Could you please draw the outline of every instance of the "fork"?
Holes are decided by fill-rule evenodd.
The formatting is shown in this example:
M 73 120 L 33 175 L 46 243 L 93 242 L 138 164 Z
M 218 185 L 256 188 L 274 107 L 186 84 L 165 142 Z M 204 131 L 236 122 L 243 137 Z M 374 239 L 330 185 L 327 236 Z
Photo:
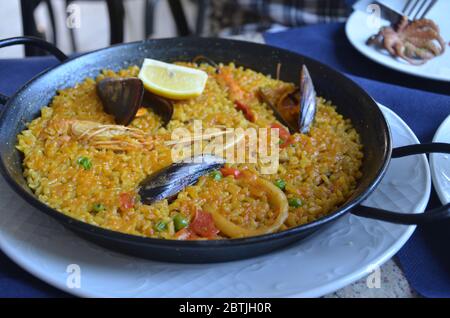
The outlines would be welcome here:
M 407 16 L 412 20 L 421 19 L 425 17 L 432 7 L 436 4 L 437 0 L 407 0 L 405 5 L 402 11 L 403 14 Z

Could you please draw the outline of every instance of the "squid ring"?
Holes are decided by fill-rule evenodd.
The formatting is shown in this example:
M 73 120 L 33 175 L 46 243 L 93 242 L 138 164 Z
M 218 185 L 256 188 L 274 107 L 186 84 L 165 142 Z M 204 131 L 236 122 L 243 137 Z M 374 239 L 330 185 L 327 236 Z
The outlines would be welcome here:
M 250 229 L 237 225 L 229 220 L 218 211 L 218 209 L 210 209 L 216 227 L 224 234 L 231 238 L 238 238 L 268 234 L 277 231 L 287 218 L 289 208 L 288 201 L 285 194 L 277 187 L 269 181 L 259 177 L 254 179 L 249 178 L 243 179 L 243 182 L 247 182 L 258 189 L 267 193 L 269 202 L 273 211 L 277 212 L 277 217 L 273 223 L 269 225 L 260 227 L 256 229 Z

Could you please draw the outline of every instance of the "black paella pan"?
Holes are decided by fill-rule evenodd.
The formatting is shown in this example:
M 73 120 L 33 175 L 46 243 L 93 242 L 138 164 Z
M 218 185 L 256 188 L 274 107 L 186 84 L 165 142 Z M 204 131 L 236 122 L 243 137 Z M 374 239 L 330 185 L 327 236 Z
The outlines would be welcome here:
M 402 224 L 420 224 L 450 218 L 450 204 L 421 214 L 405 214 L 361 206 L 361 202 L 376 188 L 386 171 L 391 158 L 430 152 L 450 152 L 450 144 L 429 144 L 415 145 L 392 149 L 391 135 L 386 121 L 376 103 L 363 89 L 343 75 L 316 61 L 288 51 L 264 45 L 231 40 L 202 38 L 176 38 L 121 44 L 68 59 L 64 54 L 47 42 L 32 38 L 13 38 L 0 41 L 0 48 L 18 44 L 28 44 L 38 46 L 54 54 L 62 63 L 36 76 L 10 97 L 0 95 L 3 111 L 0 117 L 0 168 L 3 175 L 12 188 L 23 198 L 35 207 L 58 221 L 78 234 L 102 246 L 149 259 L 189 263 L 219 262 L 246 258 L 269 252 L 304 238 L 349 212 L 362 216 Z M 313 222 L 276 233 L 239 239 L 207 241 L 182 241 L 147 238 L 120 233 L 87 224 L 58 212 L 37 199 L 27 184 L 23 175 L 21 154 L 15 147 L 18 134 L 25 128 L 25 124 L 40 115 L 40 108 L 50 103 L 57 90 L 73 86 L 88 77 L 95 77 L 105 68 L 117 70 L 133 65 L 141 65 L 144 58 L 153 58 L 169 62 L 176 61 L 190 61 L 198 55 L 204 55 L 217 62 L 234 62 L 262 73 L 275 75 L 277 62 L 283 64 L 281 79 L 295 83 L 303 63 L 308 67 L 318 95 L 332 101 L 339 113 L 350 119 L 361 137 L 364 148 L 362 175 L 356 190 L 344 205 L 328 215 Z

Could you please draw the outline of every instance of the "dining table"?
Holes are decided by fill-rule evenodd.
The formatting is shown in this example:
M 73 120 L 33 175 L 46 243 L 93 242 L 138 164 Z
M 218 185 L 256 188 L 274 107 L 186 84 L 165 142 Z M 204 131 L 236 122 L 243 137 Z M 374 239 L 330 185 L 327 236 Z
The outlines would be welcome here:
M 234 39 L 257 42 L 284 48 L 313 58 L 345 74 L 369 92 L 374 99 L 395 111 L 411 128 L 421 142 L 430 142 L 439 125 L 450 113 L 450 83 L 419 78 L 391 70 L 368 59 L 356 51 L 345 37 L 345 23 L 330 23 L 294 28 L 275 33 L 253 33 L 242 36 L 233 36 Z M 443 224 L 419 226 L 413 235 L 397 254 L 381 266 L 382 288 L 369 288 L 365 277 L 324 297 L 450 297 L 450 259 L 441 243 L 450 239 L 449 222 Z M 17 265 L 0 250 L 0 297 L 71 297 L 71 296 L 41 281 Z M 58 63 L 55 58 L 49 56 L 14 59 L 0 59 L 0 92 L 9 95 L 13 94 L 17 89 L 39 72 Z M 434 208 L 441 204 L 433 189 L 427 209 Z

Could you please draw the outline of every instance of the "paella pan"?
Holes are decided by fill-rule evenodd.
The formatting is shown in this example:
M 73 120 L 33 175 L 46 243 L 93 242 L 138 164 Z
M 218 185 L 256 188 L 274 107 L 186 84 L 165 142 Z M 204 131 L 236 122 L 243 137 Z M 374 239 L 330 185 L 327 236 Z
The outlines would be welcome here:
M 371 192 L 384 174 L 391 154 L 389 130 L 379 109 L 368 95 L 348 79 L 319 63 L 283 50 L 243 42 L 213 39 L 173 39 L 120 45 L 72 59 L 38 77 L 9 100 L 0 124 L 19 122 L 16 129 L 2 130 L 2 138 L 9 138 L 2 153 L 3 172 L 15 189 L 31 202 L 81 234 L 101 244 L 145 257 L 184 262 L 221 261 L 253 256 L 301 239 L 350 210 Z M 268 129 L 277 133 L 264 139 L 276 145 L 279 155 L 277 169 L 266 174 L 258 151 L 255 162 L 237 162 L 216 154 L 202 152 L 199 160 L 175 162 L 173 133 L 183 128 L 182 144 L 190 149 L 198 140 L 202 151 L 216 136 L 229 136 L 229 128 L 249 130 Z M 168 96 L 146 86 L 141 67 L 147 57 L 207 74 L 204 87 L 195 97 Z M 421 222 L 445 216 L 444 209 L 420 217 L 358 207 L 357 213 L 401 223 Z M 397 149 L 395 156 L 430 151 L 448 151 L 443 144 Z M 215 128 L 214 132 L 192 137 L 186 144 L 186 134 L 194 132 L 197 119 L 204 129 Z M 126 106 L 111 99 L 111 89 L 119 92 L 119 100 L 128 95 Z M 227 151 L 248 140 L 247 136 L 224 145 Z M 259 60 L 252 55 L 257 49 L 264 53 Z M 197 60 L 199 53 L 210 58 Z

